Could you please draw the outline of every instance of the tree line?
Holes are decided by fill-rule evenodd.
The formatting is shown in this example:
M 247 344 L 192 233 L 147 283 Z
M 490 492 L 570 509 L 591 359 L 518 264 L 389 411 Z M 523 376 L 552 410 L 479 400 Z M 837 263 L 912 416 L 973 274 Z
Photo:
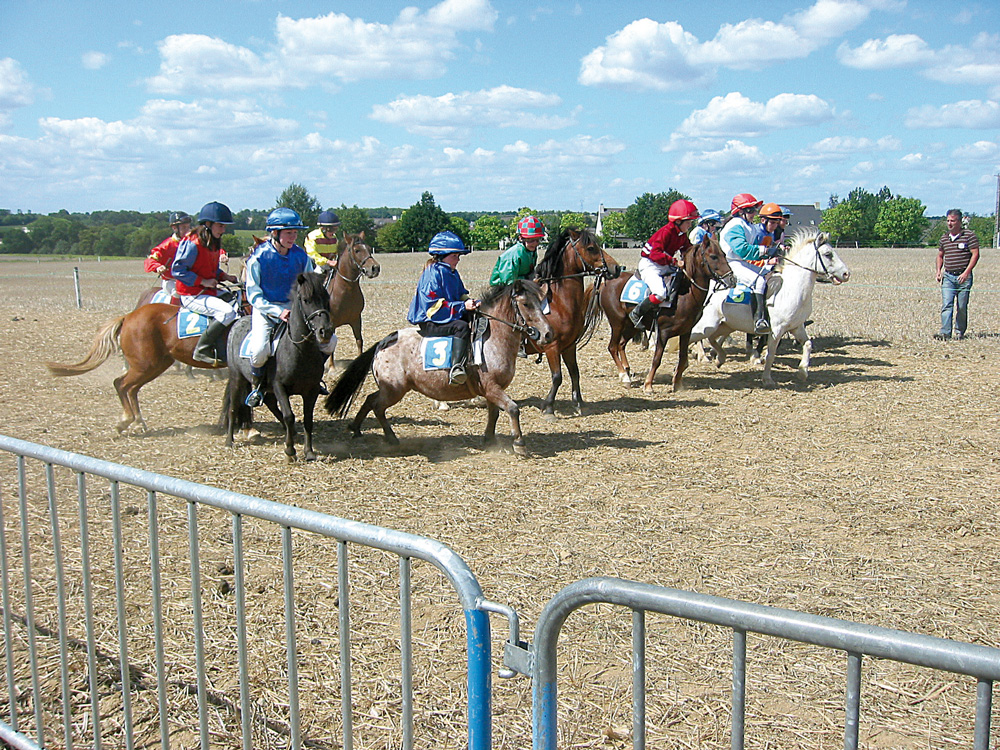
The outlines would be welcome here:
M 364 232 L 367 242 L 382 252 L 424 251 L 435 233 L 450 229 L 476 250 L 497 250 L 515 240 L 517 222 L 528 213 L 539 217 L 552 237 L 567 228 L 594 228 L 594 214 L 520 208 L 512 215 L 499 212 L 445 212 L 428 190 L 410 208 L 346 206 L 326 208 L 338 214 L 343 232 L 354 234 Z M 45 215 L 0 210 L 0 254 L 51 254 L 143 257 L 169 233 L 168 212 L 102 211 L 75 214 L 64 210 Z M 924 216 L 925 206 L 916 198 L 893 195 L 887 186 L 873 194 L 858 186 L 843 200 L 832 194 L 819 227 L 840 243 L 864 246 L 903 246 L 936 245 L 946 226 L 943 217 L 933 220 Z M 670 187 L 666 192 L 642 194 L 622 212 L 607 212 L 602 219 L 603 242 L 610 247 L 624 240 L 644 241 L 668 221 L 669 206 L 676 200 L 691 197 Z M 230 255 L 239 256 L 248 251 L 247 231 L 263 234 L 269 210 L 245 209 L 234 213 L 234 226 L 223 238 L 223 246 Z M 298 211 L 307 226 L 314 226 L 324 205 L 303 186 L 293 182 L 276 197 L 274 206 L 285 206 Z M 969 215 L 969 226 L 978 236 L 982 247 L 992 246 L 994 218 Z

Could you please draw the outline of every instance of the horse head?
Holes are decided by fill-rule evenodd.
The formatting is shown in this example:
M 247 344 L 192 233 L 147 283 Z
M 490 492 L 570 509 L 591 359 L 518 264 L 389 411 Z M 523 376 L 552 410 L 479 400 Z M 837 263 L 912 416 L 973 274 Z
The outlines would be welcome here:
M 557 280 L 563 278 L 575 276 L 581 277 L 591 275 L 614 279 L 622 272 L 618 265 L 609 266 L 607 257 L 590 229 L 566 228 L 549 245 L 543 258 L 539 263 L 536 270 L 537 278 L 543 281 Z
M 491 286 L 484 293 L 480 302 L 480 311 L 505 323 L 515 330 L 530 338 L 542 347 L 554 341 L 555 334 L 544 312 L 545 292 L 538 283 L 523 278 L 504 286 Z
M 344 276 L 350 281 L 356 281 L 363 275 L 371 280 L 380 274 L 380 265 L 374 258 L 371 248 L 364 241 L 366 235 L 363 231 L 354 235 L 345 235 L 340 244 L 340 254 L 341 260 L 338 264 L 338 268 L 342 268 L 340 263 L 347 258 L 355 270 Z M 342 273 L 347 269 L 341 269 Z M 355 276 L 349 279 L 348 276 Z
M 292 315 L 298 318 L 303 330 L 298 336 L 312 336 L 318 346 L 326 345 L 330 340 L 334 332 L 329 312 L 330 297 L 324 285 L 322 275 L 315 273 L 299 273 L 293 288 Z
M 698 266 L 702 267 L 703 271 L 723 288 L 729 289 L 735 287 L 735 276 L 717 240 L 706 234 L 699 244 L 689 247 L 685 254 L 685 269 L 689 270 L 689 262 L 691 265 L 689 273 L 693 273 Z
M 849 269 L 833 248 L 828 234 L 812 228 L 805 228 L 793 232 L 791 249 L 787 252 L 786 261 L 813 272 L 817 281 L 838 284 L 846 282 L 850 279 Z

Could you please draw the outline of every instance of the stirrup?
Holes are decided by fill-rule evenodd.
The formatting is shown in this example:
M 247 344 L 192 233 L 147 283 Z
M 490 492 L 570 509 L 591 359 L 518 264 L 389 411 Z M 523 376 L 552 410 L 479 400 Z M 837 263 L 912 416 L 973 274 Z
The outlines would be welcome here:
M 467 380 L 467 374 L 465 368 L 460 365 L 454 365 L 449 372 L 449 384 L 454 385 L 464 385 Z
M 767 320 L 763 319 L 757 319 L 754 324 L 754 335 L 760 335 L 767 334 L 771 333 L 771 328 L 770 324 Z
M 646 331 L 646 326 L 643 321 L 644 315 L 642 314 L 637 314 L 641 306 L 637 304 L 629 314 L 629 318 L 632 323 L 634 328 L 638 331 Z
M 319 384 L 318 391 L 320 395 L 329 395 L 329 392 L 322 379 Z
M 245 405 L 251 408 L 259 407 L 263 402 L 263 384 L 256 386 L 247 396 L 245 400 Z

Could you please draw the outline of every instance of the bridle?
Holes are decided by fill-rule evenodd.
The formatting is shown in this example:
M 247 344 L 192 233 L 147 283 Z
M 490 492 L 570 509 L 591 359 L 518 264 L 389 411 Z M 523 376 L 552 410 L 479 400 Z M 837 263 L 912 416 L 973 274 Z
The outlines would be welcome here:
M 348 283 L 353 284 L 358 283 L 363 275 L 373 279 L 373 277 L 369 271 L 376 263 L 373 255 L 367 245 L 360 243 L 362 247 L 368 248 L 368 256 L 359 264 L 354 257 L 355 248 L 358 243 L 352 242 L 346 246 L 347 255 L 351 257 L 357 270 L 357 274 L 352 278 L 345 276 L 341 271 L 339 262 L 335 270 L 335 274 Z M 333 277 L 331 273 L 327 286 L 329 291 Z
M 581 253 L 579 246 L 585 236 L 582 234 L 575 239 L 570 238 L 569 242 L 584 269 L 582 272 L 534 280 L 539 283 L 544 283 L 573 278 L 584 278 L 592 276 L 596 277 L 600 280 L 614 278 L 620 275 L 621 269 L 616 267 L 617 273 L 613 273 L 612 269 L 608 266 L 606 254 L 600 248 L 601 263 L 600 267 L 590 265 Z
M 832 281 L 833 277 L 820 251 L 821 244 L 819 235 L 812 240 L 813 248 L 821 270 L 816 269 L 796 262 L 784 255 L 781 261 L 803 269 L 816 275 L 818 281 Z M 822 244 L 826 244 L 825 240 Z
M 492 315 L 478 309 L 475 311 L 476 315 L 501 323 L 511 328 L 517 332 L 524 333 L 526 336 L 534 341 L 538 341 L 541 337 L 540 331 L 532 326 L 528 325 L 525 317 L 521 311 L 516 293 L 512 290 L 510 294 L 511 305 L 514 311 L 515 321 L 513 322 Z
M 298 346 L 306 342 L 313 337 L 317 337 L 317 328 L 313 325 L 313 320 L 320 315 L 327 315 L 326 323 L 329 323 L 329 311 L 328 307 L 320 307 L 307 316 L 303 316 L 303 320 L 309 333 L 300 340 L 293 339 L 289 326 L 289 339 L 294 345 Z M 320 328 L 324 327 L 321 324 Z
M 732 288 L 734 284 L 735 275 L 731 269 L 729 273 L 722 275 L 718 274 L 708 263 L 704 258 L 704 254 L 707 250 L 705 245 L 700 244 L 696 247 L 695 254 L 702 253 L 702 261 L 704 266 L 708 271 L 713 281 L 714 281 L 726 288 Z M 682 269 L 685 275 L 693 286 L 707 294 L 709 291 L 709 287 L 703 287 L 696 282 L 685 267 Z

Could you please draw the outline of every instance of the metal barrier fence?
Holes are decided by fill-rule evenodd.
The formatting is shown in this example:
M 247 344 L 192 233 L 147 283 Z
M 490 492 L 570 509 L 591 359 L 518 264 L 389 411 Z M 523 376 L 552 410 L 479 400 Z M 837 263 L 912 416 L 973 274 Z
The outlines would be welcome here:
M 978 679 L 974 737 L 975 750 L 989 750 L 993 681 L 1000 679 L 1000 649 L 959 642 L 841 620 L 613 578 L 593 578 L 568 585 L 547 604 L 536 627 L 534 647 L 529 660 L 522 649 L 515 649 L 508 663 L 531 668 L 533 680 L 533 745 L 536 750 L 554 750 L 557 746 L 557 670 L 556 647 L 561 627 L 570 614 L 584 605 L 603 603 L 627 607 L 633 610 L 632 644 L 633 684 L 633 748 L 645 748 L 645 611 L 651 611 L 733 629 L 733 655 L 731 748 L 744 748 L 744 720 L 746 677 L 746 633 L 754 632 L 847 652 L 844 747 L 849 750 L 858 748 L 862 657 L 867 655 L 971 676 Z
M 207 748 L 219 720 L 209 712 L 225 704 L 240 722 L 231 732 L 249 749 L 260 730 L 259 684 L 252 685 L 249 675 L 255 636 L 248 628 L 246 571 L 249 557 L 258 553 L 243 542 L 253 518 L 280 532 L 283 611 L 266 611 L 265 620 L 284 620 L 284 687 L 280 705 L 283 722 L 264 719 L 267 729 L 287 736 L 291 748 L 332 746 L 301 737 L 297 615 L 307 604 L 296 598 L 292 530 L 336 539 L 340 677 L 341 748 L 353 748 L 351 641 L 348 544 L 394 553 L 399 559 L 399 729 L 402 748 L 413 747 L 413 660 L 411 559 L 432 563 L 447 577 L 465 615 L 468 748 L 486 750 L 491 744 L 490 611 L 508 616 L 516 643 L 517 619 L 510 607 L 486 601 L 471 569 L 450 548 L 434 540 L 192 483 L 0 435 L 0 448 L 16 461 L 17 521 L 3 516 L 9 501 L 0 483 L 0 575 L 2 587 L 6 697 L 0 707 L 0 738 L 15 748 L 86 745 L 136 747 L 133 705 L 139 697 L 149 696 L 145 746 L 158 745 L 169 748 L 173 731 L 182 733 L 180 745 Z M 211 520 L 204 508 L 220 509 L 231 518 L 231 528 L 211 529 L 230 552 L 234 588 L 222 611 L 228 641 L 208 647 L 204 619 L 212 606 L 202 570 L 202 544 Z M 167 699 L 178 694 L 197 698 L 197 736 L 171 719 Z M 147 528 L 125 534 L 123 518 L 142 516 L 139 508 L 123 501 L 125 494 L 145 499 Z M 181 629 L 192 646 L 190 654 L 165 653 L 166 634 Z M 95 553 L 95 529 L 110 523 L 113 539 L 108 560 Z M 137 578 L 150 587 L 149 610 L 131 600 L 128 593 Z M 130 660 L 130 643 L 141 640 L 153 665 L 143 668 Z M 215 659 L 235 653 L 237 676 L 221 674 Z M 170 560 L 160 541 L 168 532 L 183 552 Z M 160 500 L 161 494 L 186 500 L 186 512 Z M 184 574 L 190 579 L 190 592 L 175 592 Z M 175 671 L 192 675 L 188 682 L 166 679 Z M 76 501 L 64 502 L 59 491 L 75 491 Z M 104 491 L 93 478 L 109 480 Z

